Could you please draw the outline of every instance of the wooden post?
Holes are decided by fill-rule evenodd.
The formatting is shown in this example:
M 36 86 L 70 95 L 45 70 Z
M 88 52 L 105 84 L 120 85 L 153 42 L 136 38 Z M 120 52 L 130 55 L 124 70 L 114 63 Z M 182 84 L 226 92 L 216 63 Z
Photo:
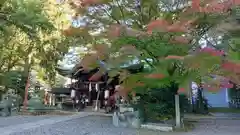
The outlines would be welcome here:
M 177 129 L 181 128 L 181 122 L 180 109 L 179 96 L 177 93 L 175 96 L 175 105 L 176 119 L 176 128 L 179 128 Z

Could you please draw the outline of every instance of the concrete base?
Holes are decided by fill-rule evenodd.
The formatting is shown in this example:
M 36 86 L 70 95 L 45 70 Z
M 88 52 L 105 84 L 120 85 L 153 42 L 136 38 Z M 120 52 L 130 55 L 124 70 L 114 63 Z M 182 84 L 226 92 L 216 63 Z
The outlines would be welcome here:
M 172 132 L 173 130 L 173 126 L 165 124 L 157 123 L 145 123 L 147 124 L 142 124 L 141 127 L 142 128 L 153 130 L 155 130 L 167 132 Z

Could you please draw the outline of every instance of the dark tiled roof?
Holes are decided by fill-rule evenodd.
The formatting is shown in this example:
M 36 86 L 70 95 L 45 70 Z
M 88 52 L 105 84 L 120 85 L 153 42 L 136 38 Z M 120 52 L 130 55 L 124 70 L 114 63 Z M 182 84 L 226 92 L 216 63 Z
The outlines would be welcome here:
M 68 88 L 52 88 L 52 91 L 51 89 L 50 93 L 57 94 L 70 94 L 70 89 Z

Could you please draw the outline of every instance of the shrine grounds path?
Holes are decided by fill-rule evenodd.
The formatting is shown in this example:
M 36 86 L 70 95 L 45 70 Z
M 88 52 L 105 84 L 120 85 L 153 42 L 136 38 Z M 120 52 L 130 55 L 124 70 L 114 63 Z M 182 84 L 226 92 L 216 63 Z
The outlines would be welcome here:
M 240 119 L 236 119 L 232 118 L 229 119 L 220 117 L 215 119 L 201 119 L 195 126 L 197 127 L 193 131 L 187 132 L 159 132 L 147 130 L 140 129 L 140 130 L 125 128 L 117 128 L 112 125 L 111 117 L 101 116 L 88 116 L 84 113 L 72 116 L 16 116 L 5 118 L 0 118 L 0 135 L 240 135 Z

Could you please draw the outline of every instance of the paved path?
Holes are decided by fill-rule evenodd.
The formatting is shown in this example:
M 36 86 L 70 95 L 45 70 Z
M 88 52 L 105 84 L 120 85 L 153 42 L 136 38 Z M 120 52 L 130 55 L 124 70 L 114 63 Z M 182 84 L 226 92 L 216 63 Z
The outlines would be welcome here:
M 1 135 L 236 135 L 240 133 L 240 120 L 236 120 L 230 119 L 232 120 L 220 119 L 203 119 L 198 123 L 196 123 L 196 129 L 190 132 L 184 133 L 176 133 L 156 132 L 144 130 L 138 130 L 126 128 L 117 128 L 112 125 L 111 117 L 95 116 L 86 116 L 89 115 L 85 113 L 81 113 L 81 114 L 73 116 L 65 116 L 50 118 L 46 118 L 37 122 L 29 122 L 29 123 L 12 126 L 7 126 L 0 128 Z

